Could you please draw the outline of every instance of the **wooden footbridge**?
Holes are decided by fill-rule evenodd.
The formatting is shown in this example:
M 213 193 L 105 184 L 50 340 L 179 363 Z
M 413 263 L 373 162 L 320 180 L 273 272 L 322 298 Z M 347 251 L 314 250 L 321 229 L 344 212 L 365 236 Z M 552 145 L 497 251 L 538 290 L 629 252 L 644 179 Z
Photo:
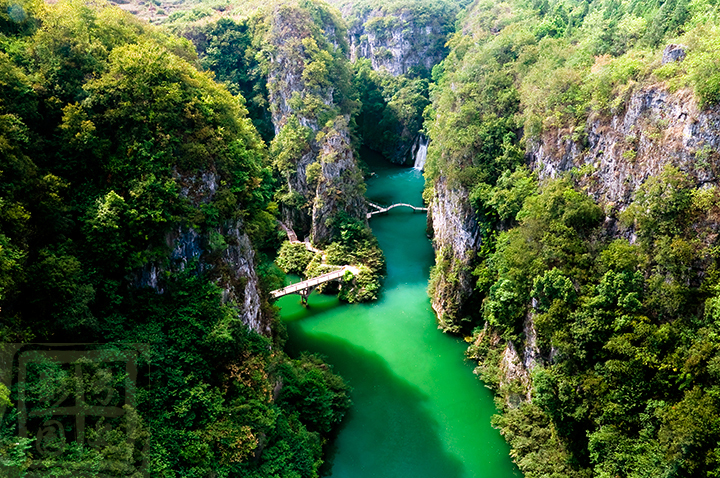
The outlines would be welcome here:
M 314 289 L 320 285 L 328 282 L 341 280 L 346 271 L 350 271 L 356 276 L 359 272 L 358 268 L 351 266 L 344 266 L 339 269 L 304 281 L 293 284 L 281 289 L 275 290 L 270 292 L 272 298 L 276 299 L 291 294 L 297 294 L 301 296 L 301 301 L 303 305 L 307 305 L 308 298 Z
M 376 210 L 367 213 L 367 219 L 369 219 L 374 215 L 385 213 L 396 207 L 407 207 L 413 209 L 414 212 L 427 212 L 429 208 L 422 207 L 418 207 L 405 203 L 398 203 L 385 207 L 379 205 L 371 202 L 367 201 L 368 205 Z

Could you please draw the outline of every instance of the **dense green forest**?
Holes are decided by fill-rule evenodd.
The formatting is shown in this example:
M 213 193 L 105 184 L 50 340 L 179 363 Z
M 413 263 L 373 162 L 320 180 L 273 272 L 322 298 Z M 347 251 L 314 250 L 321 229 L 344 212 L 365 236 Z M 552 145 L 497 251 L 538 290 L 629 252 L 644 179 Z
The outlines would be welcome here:
M 67 369 L 51 361 L 28 372 L 36 385 L 28 389 L 2 388 L 2 425 L 0 433 L 0 466 L 13 476 L 24 476 L 32 461 L 34 476 L 108 476 L 141 476 L 141 461 L 148 476 L 315 477 L 322 462 L 322 448 L 349 407 L 348 386 L 315 356 L 288 358 L 282 351 L 283 333 L 266 293 L 282 283 L 282 273 L 255 257 L 247 237 L 258 248 L 279 246 L 272 199 L 274 185 L 268 150 L 249 118 L 244 99 L 201 72 L 193 45 L 105 4 L 69 1 L 47 6 L 42 2 L 2 3 L 0 14 L 0 336 L 7 352 L 11 343 L 101 343 L 104 351 L 124 350 L 127 344 L 146 344 L 138 363 L 140 391 L 119 422 L 87 421 L 84 435 L 91 446 L 71 445 L 62 456 L 40 452 L 34 428 L 27 439 L 17 439 L 19 392 L 33 410 L 47 409 L 62 391 L 81 388 Z M 41 439 L 45 452 L 64 448 L 61 434 Z M 93 371 L 95 380 L 110 380 L 101 369 Z M 250 264 L 244 272 L 237 269 L 242 260 Z M 64 424 L 70 440 L 73 425 Z
M 371 60 L 358 52 L 350 52 L 345 35 L 358 36 L 353 40 L 366 41 L 369 33 L 375 36 L 378 46 L 375 55 L 391 64 L 398 61 L 389 50 L 394 32 L 407 35 L 406 41 L 415 46 L 413 52 L 419 58 L 431 58 L 438 62 L 448 53 L 447 38 L 454 30 L 455 20 L 465 2 L 414 0 L 390 2 L 328 2 L 350 12 L 343 22 L 332 20 L 341 31 L 339 42 L 344 43 L 337 52 L 329 46 L 323 32 L 315 32 L 313 37 L 320 48 L 333 56 L 342 51 L 343 56 L 332 60 L 335 64 L 329 68 L 310 68 L 314 75 L 329 74 L 326 78 L 318 77 L 316 84 L 330 83 L 355 104 L 346 104 L 343 113 L 352 113 L 354 121 L 355 146 L 364 145 L 382 153 L 393 161 L 401 163 L 410 161 L 410 147 L 422 128 L 424 109 L 428 106 L 431 69 L 421 64 L 415 64 L 402 74 L 394 75 L 385 68 L 373 68 Z M 274 136 L 266 88 L 267 64 L 273 41 L 268 35 L 267 19 L 270 11 L 260 2 L 214 6 L 210 3 L 203 3 L 171 15 L 163 23 L 179 34 L 191 39 L 197 47 L 203 67 L 215 72 L 219 81 L 226 82 L 232 91 L 240 91 L 248 101 L 250 115 L 264 139 L 269 142 Z M 350 69 L 352 85 L 343 84 L 343 74 L 336 74 L 344 68 Z M 354 55 L 356 60 L 349 64 L 346 57 Z M 313 3 L 305 2 L 304 8 Z
M 283 285 L 284 272 L 312 277 L 345 263 L 359 266 L 361 274 L 346 279 L 340 298 L 349 302 L 377 299 L 386 262 L 365 218 L 361 145 L 406 163 L 420 134 L 429 138 L 425 198 L 431 209 L 428 231 L 436 227 L 436 262 L 428 284 L 442 330 L 465 337 L 479 378 L 496 392 L 499 413 L 493 421 L 511 445 L 513 458 L 526 477 L 720 477 L 720 255 L 717 241 L 720 207 L 717 135 L 696 132 L 720 113 L 720 7 L 712 0 L 621 0 L 333 1 L 347 15 L 319 0 L 179 2 L 157 28 L 99 1 L 29 1 L 0 3 L 0 341 L 4 345 L 38 343 L 98 343 L 106 355 L 139 348 L 139 391 L 120 419 L 87 421 L 85 447 L 72 444 L 60 458 L 46 451 L 64 447 L 61 435 L 44 439 L 46 454 L 33 441 L 45 425 L 33 418 L 29 438 L 18 438 L 19 396 L 38 410 L 51 406 L 61 391 L 86 386 L 88 397 L 98 397 L 109 372 L 84 362 L 75 365 L 90 377 L 84 385 L 65 367 L 49 362 L 29 370 L 39 387 L 0 386 L 0 465 L 17 476 L 93 474 L 169 476 L 319 477 L 326 450 L 350 404 L 348 385 L 319 357 L 306 354 L 292 359 L 283 352 L 285 334 L 267 292 Z M 473 229 L 480 239 L 460 257 L 452 243 L 442 243 L 436 225 L 452 223 L 443 213 Z M 312 239 L 321 252 L 288 241 L 277 220 Z M 690 105 L 692 128 L 661 108 L 673 102 Z M 645 110 L 631 126 L 619 126 L 639 104 Z M 402 61 L 413 57 L 437 57 L 437 66 Z M 419 47 L 400 53 L 393 36 Z M 613 160 L 621 172 L 612 176 L 606 165 Z
M 472 336 L 468 355 L 480 362 L 477 373 L 499 393 L 497 423 L 512 446 L 515 460 L 527 477 L 569 476 L 680 477 L 719 476 L 720 444 L 718 281 L 717 219 L 720 194 L 714 183 L 700 187 L 699 172 L 716 171 L 717 154 L 711 142 L 689 152 L 691 166 L 674 167 L 674 151 L 658 149 L 651 155 L 648 147 L 684 133 L 667 129 L 676 118 L 650 118 L 617 142 L 622 161 L 640 168 L 666 163 L 660 174 L 651 174 L 630 196 L 614 203 L 602 200 L 603 183 L 626 184 L 634 178 L 603 176 L 603 151 L 585 165 L 550 175 L 533 162 L 541 146 L 548 161 L 561 163 L 572 146 L 578 157 L 591 145 L 589 134 L 608 135 L 617 120 L 652 90 L 680 96 L 699 105 L 697 115 L 714 114 L 719 97 L 718 8 L 714 1 L 540 1 L 476 2 L 464 16 L 461 32 L 453 37 L 449 57 L 433 71 L 432 104 L 424 113 L 431 142 L 426 167 L 429 201 L 444 190 L 465 191 L 483 240 L 471 257 L 456 257 L 449 245 L 438 249 L 429 292 L 437 295 L 458 285 L 461 277 L 472 277 L 472 297 L 448 302 L 440 320 L 444 329 Z M 517 350 L 526 363 L 534 347 L 537 353 L 527 374 L 509 374 L 505 360 Z M 680 45 L 679 61 L 660 61 L 668 44 Z
M 457 15 L 468 2 L 454 2 L 423 0 L 379 2 L 368 0 L 364 1 L 337 1 L 338 7 L 349 13 L 345 16 L 357 58 L 354 62 L 355 82 L 362 107 L 357 117 L 358 133 L 365 145 L 381 153 L 395 163 L 407 163 L 412 161 L 411 145 L 421 131 L 423 124 L 423 112 L 429 104 L 429 88 L 432 67 L 448 54 L 447 39 L 454 30 Z M 403 41 L 411 46 L 403 50 Z M 405 56 L 409 61 L 400 65 Z M 371 38 L 374 45 L 368 45 Z

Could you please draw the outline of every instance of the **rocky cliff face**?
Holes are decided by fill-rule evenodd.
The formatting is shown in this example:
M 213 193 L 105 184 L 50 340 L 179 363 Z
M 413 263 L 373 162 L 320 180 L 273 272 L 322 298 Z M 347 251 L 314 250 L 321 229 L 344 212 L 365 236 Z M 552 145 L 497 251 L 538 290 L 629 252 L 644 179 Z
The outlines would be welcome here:
M 613 218 L 630 204 L 636 191 L 649 177 L 659 175 L 667 165 L 672 165 L 694 178 L 698 186 L 718 185 L 717 159 L 720 146 L 720 108 L 701 109 L 692 93 L 687 91 L 669 92 L 659 84 L 636 91 L 627 102 L 624 110 L 612 115 L 594 114 L 586 123 L 587 138 L 585 142 L 573 141 L 570 131 L 557 130 L 546 132 L 542 138 L 529 143 L 527 159 L 532 169 L 538 172 L 540 179 L 554 176 L 577 167 L 576 181 L 602 205 L 608 215 L 608 233 L 632 235 L 632 231 L 617 231 Z M 430 208 L 437 267 L 442 271 L 431 290 L 433 307 L 438 315 L 440 325 L 445 327 L 448 321 L 446 316 L 461 317 L 463 308 L 471 296 L 474 282 L 470 269 L 473 257 L 480 244 L 479 228 L 465 190 L 448 189 L 444 180 L 436 182 Z M 533 341 L 529 340 L 524 356 L 530 368 L 540 358 Z M 533 323 L 529 319 L 526 336 L 532 337 Z
M 323 130 L 322 138 L 319 142 L 320 151 L 318 157 L 321 170 L 315 190 L 315 199 L 312 212 L 312 223 L 313 237 L 328 238 L 332 236 L 332 224 L 334 219 L 339 213 L 343 212 L 351 216 L 362 214 L 361 219 L 366 222 L 367 205 L 364 197 L 365 187 L 361 172 L 358 168 L 352 152 L 347 124 L 344 118 L 338 118 L 334 125 Z
M 289 193 L 303 200 L 281 205 L 283 220 L 301 236 L 309 235 L 314 243 L 321 244 L 331 240 L 333 233 L 332 223 L 336 214 L 341 211 L 366 223 L 367 207 L 364 200 L 364 183 L 350 146 L 348 124 L 350 115 L 344 102 L 341 80 L 350 78 L 332 78 L 332 74 L 347 68 L 345 31 L 334 16 L 328 11 L 321 10 L 322 15 L 313 17 L 306 9 L 297 6 L 283 5 L 274 10 L 268 39 L 271 44 L 268 83 L 273 124 L 277 136 L 287 126 L 291 117 L 297 118 L 300 126 L 309 130 L 308 148 L 298 157 L 293 158 L 293 172 L 286 177 Z
M 350 20 L 349 34 L 351 59 L 368 58 L 376 70 L 384 69 L 395 76 L 406 74 L 414 67 L 430 71 L 432 67 L 441 61 L 447 53 L 445 46 L 446 38 L 453 21 L 455 12 L 445 15 L 435 12 L 431 15 L 421 11 L 420 6 L 398 8 L 384 7 L 355 11 L 350 5 L 343 8 L 343 15 Z
M 271 106 L 272 119 L 276 136 L 286 123 L 289 116 L 296 114 L 302 126 L 309 127 L 315 131 L 319 130 L 318 117 L 315 111 L 332 108 L 334 104 L 333 85 L 310 81 L 309 75 L 304 74 L 309 64 L 313 62 L 312 55 L 318 46 L 312 35 L 313 20 L 308 13 L 300 8 L 282 4 L 273 10 L 271 20 L 272 25 L 268 38 L 271 44 L 268 79 L 269 91 L 269 102 Z M 330 41 L 337 42 L 335 25 L 327 24 L 318 25 Z M 316 103 L 314 111 L 300 112 L 302 103 L 311 98 Z
M 381 153 L 392 162 L 399 164 L 413 164 L 418 145 L 422 140 L 423 112 L 429 101 L 429 84 L 432 68 L 443 60 L 448 52 L 446 44 L 450 34 L 454 29 L 455 19 L 464 2 L 437 2 L 429 0 L 391 1 L 381 4 L 365 0 L 329 0 L 340 4 L 343 16 L 347 22 L 350 58 L 357 66 L 357 76 L 363 107 L 357 121 L 360 133 L 366 146 Z M 375 74 L 366 74 L 370 66 Z
M 647 178 L 659 174 L 666 165 L 672 165 L 696 179 L 698 185 L 717 184 L 716 160 L 720 146 L 720 108 L 701 110 L 693 94 L 688 91 L 668 92 L 661 84 L 644 88 L 634 93 L 626 104 L 625 110 L 609 116 L 595 115 L 589 118 L 586 125 L 587 142 L 584 146 L 567 138 L 565 131 L 548 131 L 542 139 L 531 144 L 529 151 L 530 163 L 542 178 L 555 176 L 559 173 L 574 168 L 585 168 L 579 181 L 599 202 L 610 206 L 607 212 L 621 210 L 628 205 L 637 189 Z
M 431 285 L 431 300 L 432 306 L 437 315 L 441 327 L 447 328 L 451 318 L 457 317 L 462 311 L 463 305 L 472 294 L 474 283 L 470 267 L 481 242 L 480 228 L 468 200 L 468 191 L 449 187 L 445 179 L 441 178 L 435 185 L 433 198 L 429 206 L 428 221 L 432 226 L 433 244 L 436 251 L 436 264 L 437 270 Z
M 242 221 L 236 221 L 204 231 L 176 224 L 166 235 L 165 240 L 170 255 L 164 263 L 152 262 L 147 264 L 135 273 L 134 285 L 138 287 L 152 287 L 159 293 L 163 293 L 162 274 L 164 270 L 185 270 L 188 266 L 209 275 L 222 290 L 224 303 L 235 303 L 235 309 L 238 317 L 244 324 L 257 333 L 269 336 L 272 332 L 270 322 L 261 312 L 261 295 L 259 281 L 256 272 L 255 253 L 248 235 L 244 232 Z M 195 206 L 209 203 L 213 198 L 218 188 L 217 177 L 213 172 L 203 172 L 191 177 L 185 177 L 181 174 L 176 174 L 182 185 L 181 193 Z

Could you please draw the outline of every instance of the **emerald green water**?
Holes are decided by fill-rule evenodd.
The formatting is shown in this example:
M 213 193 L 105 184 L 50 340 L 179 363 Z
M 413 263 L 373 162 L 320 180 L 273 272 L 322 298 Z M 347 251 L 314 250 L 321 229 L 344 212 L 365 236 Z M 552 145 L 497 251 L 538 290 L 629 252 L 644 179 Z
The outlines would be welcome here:
M 331 476 L 337 478 L 498 478 L 522 476 L 509 458 L 509 448 L 497 430 L 490 427 L 490 419 L 495 410 L 491 393 L 472 373 L 472 365 L 462 359 L 467 344 L 438 330 L 426 290 L 433 252 L 425 233 L 426 216 L 404 208 L 396 208 L 386 215 L 372 217 L 370 224 L 386 256 L 388 273 L 381 299 L 371 304 L 340 304 L 336 298 L 313 293 L 307 309 L 301 307 L 299 295 L 286 296 L 278 301 L 289 332 L 288 351 L 293 355 L 305 350 L 322 354 L 353 387 L 353 405 L 336 440 L 334 452 L 330 454 Z M 394 167 L 375 158 L 370 164 L 376 175 L 368 181 L 368 199 L 381 204 L 403 202 L 420 206 L 423 177 L 419 171 Z

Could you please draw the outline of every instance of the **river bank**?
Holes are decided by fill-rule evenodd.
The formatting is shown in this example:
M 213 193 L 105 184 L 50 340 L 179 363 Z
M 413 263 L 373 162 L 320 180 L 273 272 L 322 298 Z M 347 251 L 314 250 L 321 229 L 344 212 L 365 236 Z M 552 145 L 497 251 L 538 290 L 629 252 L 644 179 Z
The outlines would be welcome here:
M 339 304 L 335 297 L 312 294 L 307 309 L 302 307 L 298 296 L 286 296 L 278 302 L 289 333 L 288 352 L 294 355 L 306 350 L 322 354 L 353 387 L 353 406 L 336 441 L 334 453 L 330 455 L 331 477 L 339 478 L 394 477 L 460 478 L 521 476 L 509 457 L 509 449 L 497 430 L 490 427 L 490 419 L 495 410 L 492 394 L 472 373 L 473 365 L 463 360 L 464 341 L 438 331 L 426 290 L 433 250 L 425 234 L 427 216 L 398 207 L 385 215 L 372 217 L 370 224 L 386 256 L 388 273 L 380 300 L 369 304 Z M 368 182 L 368 200 L 385 205 L 402 202 L 420 206 L 424 178 L 418 170 L 395 167 L 374 156 L 367 161 L 375 174 Z

